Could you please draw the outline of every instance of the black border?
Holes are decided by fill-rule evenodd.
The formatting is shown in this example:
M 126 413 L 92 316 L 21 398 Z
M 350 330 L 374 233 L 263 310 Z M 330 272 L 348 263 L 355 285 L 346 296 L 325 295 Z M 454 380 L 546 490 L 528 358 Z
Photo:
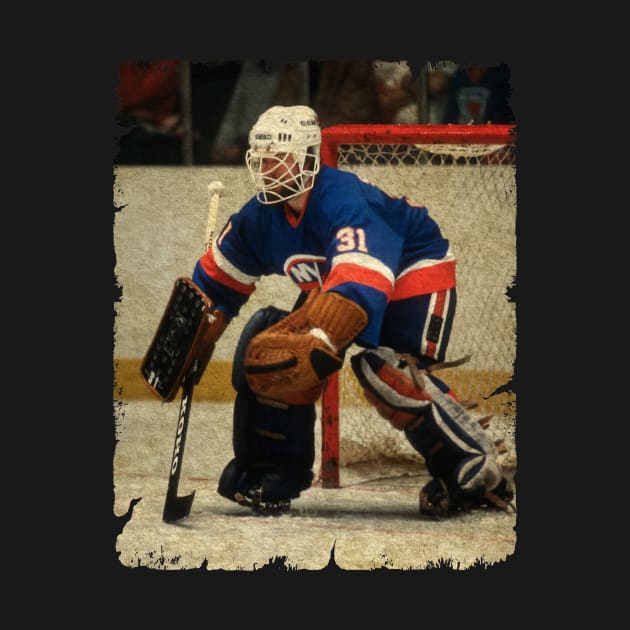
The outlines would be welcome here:
M 538 594 L 536 610 L 560 581 L 567 585 L 566 569 L 579 564 L 564 506 L 570 499 L 570 450 L 562 452 L 572 411 L 563 383 L 550 390 L 548 373 L 561 371 L 557 363 L 546 368 L 545 358 L 556 351 L 555 332 L 563 324 L 553 312 L 559 301 L 547 262 L 559 254 L 555 228 L 568 201 L 560 197 L 550 171 L 564 168 L 540 147 L 558 132 L 560 110 L 553 100 L 562 71 L 530 31 L 528 38 L 515 36 L 514 25 L 502 15 L 480 15 L 474 25 L 468 17 L 455 26 L 445 10 L 439 20 L 401 15 L 402 7 L 391 17 L 374 15 L 342 19 L 336 6 L 335 16 L 309 17 L 318 7 L 296 7 L 292 18 L 284 10 L 281 21 L 255 15 L 248 9 L 222 11 L 198 21 L 188 12 L 173 16 L 173 11 L 133 20 L 130 7 L 101 25 L 103 36 L 91 40 L 87 33 L 60 69 L 72 96 L 63 102 L 56 124 L 61 137 L 55 149 L 63 156 L 58 164 L 44 163 L 57 174 L 49 182 L 62 188 L 68 200 L 54 217 L 61 233 L 59 274 L 68 279 L 80 271 L 79 282 L 61 281 L 49 297 L 79 297 L 72 311 L 59 313 L 70 334 L 87 327 L 76 321 L 89 313 L 93 352 L 86 370 L 84 335 L 78 336 L 78 349 L 64 349 L 73 394 L 65 417 L 72 427 L 61 438 L 70 447 L 65 465 L 45 508 L 51 519 L 59 518 L 59 538 L 55 556 L 84 603 L 93 603 L 95 616 L 130 619 L 129 607 L 146 620 L 153 609 L 161 618 L 178 620 L 194 610 L 203 618 L 216 620 L 219 609 L 241 603 L 232 615 L 240 621 L 280 617 L 298 620 L 343 609 L 360 618 L 360 610 L 368 611 L 373 622 L 406 616 L 416 624 L 435 611 L 442 618 L 515 620 L 527 617 L 532 606 L 528 585 Z M 264 57 L 274 61 L 358 57 L 413 60 L 452 59 L 459 62 L 507 63 L 512 71 L 512 106 L 517 120 L 518 276 L 513 296 L 517 303 L 518 351 L 515 382 L 518 404 L 519 493 L 518 540 L 514 558 L 489 570 L 397 572 L 354 575 L 332 571 L 296 576 L 283 572 L 235 575 L 185 571 L 180 573 L 134 570 L 119 567 L 112 542 L 123 524 L 113 516 L 112 463 L 112 354 L 113 304 L 118 292 L 114 282 L 113 219 L 112 201 L 116 64 L 126 59 L 187 57 L 192 60 Z M 72 496 L 71 519 L 59 495 Z M 55 96 L 54 83 L 45 81 L 47 99 Z M 306 608 L 291 614 L 299 600 Z M 67 379 L 58 389 L 68 393 Z M 66 213 L 69 204 L 74 211 L 70 219 Z

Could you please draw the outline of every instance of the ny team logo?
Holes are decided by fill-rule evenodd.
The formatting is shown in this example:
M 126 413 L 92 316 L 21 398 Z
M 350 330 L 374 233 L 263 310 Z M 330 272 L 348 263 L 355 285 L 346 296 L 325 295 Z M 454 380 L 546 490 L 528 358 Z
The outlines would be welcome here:
M 318 287 L 323 287 L 324 266 L 326 261 L 326 257 L 302 254 L 298 254 L 288 258 L 284 264 L 284 273 L 303 290 L 308 291 Z

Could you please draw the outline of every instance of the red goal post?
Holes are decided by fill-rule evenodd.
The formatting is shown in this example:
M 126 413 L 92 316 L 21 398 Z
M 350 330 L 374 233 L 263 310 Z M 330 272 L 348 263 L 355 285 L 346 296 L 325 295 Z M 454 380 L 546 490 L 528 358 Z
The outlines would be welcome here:
M 322 128 L 321 160 L 323 164 L 341 169 L 340 156 L 342 147 L 357 145 L 365 148 L 369 147 L 374 149 L 371 154 L 366 150 L 369 160 L 375 164 L 387 163 L 402 147 L 426 147 L 430 153 L 433 148 L 452 163 L 461 160 L 475 159 L 479 164 L 514 162 L 515 125 L 394 125 L 376 124 L 370 125 L 346 124 Z M 328 378 L 322 398 L 321 411 L 321 463 L 319 480 L 323 488 L 340 488 L 340 449 L 339 372 Z M 405 158 L 411 154 L 403 150 Z M 382 153 L 380 147 L 387 147 Z

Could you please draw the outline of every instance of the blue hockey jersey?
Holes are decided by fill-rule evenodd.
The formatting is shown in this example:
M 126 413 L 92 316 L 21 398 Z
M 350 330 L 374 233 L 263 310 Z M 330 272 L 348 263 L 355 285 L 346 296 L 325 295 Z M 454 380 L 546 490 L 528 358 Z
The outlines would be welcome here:
M 426 207 L 410 205 L 406 198 L 395 198 L 352 173 L 323 165 L 308 196 L 304 212 L 296 219 L 286 204 L 262 205 L 253 197 L 227 221 L 213 245 L 197 262 L 192 279 L 209 296 L 228 319 L 235 316 L 254 290 L 260 277 L 274 274 L 285 275 L 304 291 L 320 286 L 323 291 L 335 291 L 358 303 L 368 313 L 368 323 L 356 341 L 364 345 L 377 347 L 386 306 L 391 302 L 455 287 L 455 259 L 437 224 L 430 216 Z

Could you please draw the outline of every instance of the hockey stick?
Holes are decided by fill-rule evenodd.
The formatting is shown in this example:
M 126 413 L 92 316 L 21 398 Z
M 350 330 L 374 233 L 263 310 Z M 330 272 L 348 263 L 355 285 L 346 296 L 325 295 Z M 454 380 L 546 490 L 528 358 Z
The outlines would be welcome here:
M 162 519 L 166 522 L 173 522 L 189 515 L 195 492 L 184 496 L 177 495 L 182 466 L 186 438 L 194 385 L 194 375 L 197 369 L 197 361 L 194 361 L 189 372 L 185 378 L 182 387 L 182 395 L 169 478 Z
M 182 386 L 182 396 L 181 400 L 168 484 L 163 513 L 163 522 L 173 522 L 179 520 L 189 515 L 194 497 L 195 491 L 187 495 L 178 496 L 179 481 L 181 473 L 183 458 L 195 382 L 195 375 L 199 366 L 196 359 L 192 364 L 190 370 L 184 379 Z M 207 186 L 210 194 L 209 213 L 206 228 L 205 252 L 211 245 L 218 211 L 219 198 L 224 186 L 220 181 L 214 181 Z
M 207 219 L 205 251 L 212 245 L 218 210 L 219 199 L 224 188 L 224 185 L 219 181 L 213 181 L 208 185 L 208 189 L 210 196 L 208 221 Z

